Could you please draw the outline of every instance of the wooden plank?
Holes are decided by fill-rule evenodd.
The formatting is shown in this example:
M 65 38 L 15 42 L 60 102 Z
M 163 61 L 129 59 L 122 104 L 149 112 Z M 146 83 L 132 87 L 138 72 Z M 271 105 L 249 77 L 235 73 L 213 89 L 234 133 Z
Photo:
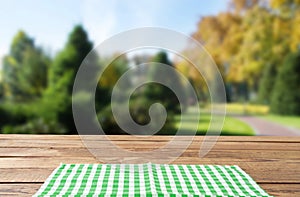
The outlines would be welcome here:
M 0 160 L 4 157 L 50 157 L 64 157 L 68 156 L 79 157 L 92 157 L 91 153 L 89 152 L 87 148 L 82 147 L 76 148 L 75 152 L 73 148 L 52 147 L 54 148 L 0 148 Z
M 293 150 L 300 151 L 300 143 L 281 143 L 267 142 L 263 143 L 255 142 L 222 142 L 220 141 L 215 144 L 214 148 L 222 150 L 283 150 L 281 151 L 288 150 Z M 54 140 L 0 140 L 0 148 L 9 148 L 7 147 L 16 148 L 51 148 L 55 147 L 70 148 L 75 148 L 84 147 L 83 143 L 79 140 L 68 140 L 64 141 Z M 147 148 L 151 148 L 155 149 L 160 148 L 168 144 L 168 142 L 164 142 L 158 141 L 154 143 L 151 141 L 111 141 L 112 145 L 119 146 L 125 148 L 136 149 Z M 88 141 L 88 146 L 94 148 L 107 148 L 107 142 Z M 199 149 L 202 143 L 198 141 L 193 141 L 188 148 L 191 149 Z M 177 141 L 171 148 L 185 147 L 188 143 Z
M 296 151 L 300 151 L 300 143 L 274 143 L 270 142 L 266 143 L 248 142 L 216 142 L 218 143 L 214 144 L 213 149 L 218 150 L 269 150 L 278 151 L 276 150 L 284 151 L 288 151 L 292 150 Z M 167 145 L 167 143 L 163 142 L 154 142 L 156 143 L 151 142 L 127 141 L 114 141 L 112 142 L 114 146 L 118 146 L 127 149 L 145 149 L 143 148 L 150 149 L 157 149 L 162 148 L 162 147 Z M 89 141 L 88 147 L 91 148 L 106 148 L 108 144 L 97 142 L 93 143 Z M 194 141 L 186 148 L 191 149 L 195 149 L 199 150 L 200 148 L 203 144 L 196 141 Z M 173 149 L 183 148 L 189 144 L 178 142 L 177 142 L 168 148 Z
M 193 136 L 194 141 L 203 141 L 204 139 L 209 140 L 213 140 L 214 142 L 217 138 L 217 140 L 223 142 L 286 142 L 284 143 L 293 142 L 300 143 L 300 137 L 296 136 L 295 137 L 275 136 L 218 136 L 220 137 L 212 136 Z M 129 141 L 127 140 L 147 141 L 167 141 L 174 140 L 183 141 L 190 140 L 192 136 L 177 136 L 175 139 L 174 136 L 165 136 L 161 135 L 153 136 L 142 136 L 122 135 L 111 135 L 107 136 L 81 136 L 81 139 L 82 138 L 90 140 L 98 140 L 102 138 L 105 140 L 109 139 L 119 141 L 117 140 L 122 140 Z
M 228 159 L 227 160 L 223 159 L 218 160 L 214 159 L 202 159 L 200 158 L 191 160 L 190 158 L 179 158 L 172 163 L 177 164 L 201 164 L 205 165 L 209 164 L 214 165 L 237 165 L 239 166 L 258 182 L 263 183 L 300 183 L 300 175 L 299 162 L 285 161 L 250 161 L 243 161 L 235 159 L 232 160 Z M 37 182 L 44 181 L 53 169 L 54 170 L 61 163 L 98 163 L 100 162 L 94 159 L 84 158 L 63 158 L 59 159 L 49 157 L 51 158 L 8 158 L 1 160 L 0 167 L 0 182 L 10 182 L 9 180 L 20 182 Z M 120 160 L 120 158 L 114 160 L 110 163 L 118 163 Z M 125 158 L 129 160 L 131 159 L 135 160 L 135 158 Z M 27 176 L 22 176 L 23 172 Z
M 198 158 L 198 153 L 204 136 L 197 136 L 185 152 L 172 163 L 181 164 L 203 164 L 226 165 L 238 165 L 248 173 L 256 181 L 271 194 L 277 196 L 300 196 L 299 192 L 300 184 L 300 137 L 268 137 L 262 136 L 256 137 L 241 137 L 223 136 L 219 138 L 217 143 L 209 153 L 203 158 Z M 84 146 L 81 141 L 80 137 L 76 135 L 70 136 L 48 135 L 0 135 L 0 196 L 8 196 L 31 195 L 37 190 L 39 186 L 60 163 L 99 163 L 100 161 L 94 158 Z M 170 136 L 153 136 L 149 137 L 121 136 L 109 136 L 110 140 L 121 148 L 133 151 L 151 151 L 149 150 L 160 148 L 174 138 Z M 97 151 L 100 156 L 105 156 L 111 163 L 126 162 L 134 163 L 143 161 L 138 157 L 127 157 L 121 152 L 113 152 L 107 148 L 105 142 L 107 136 L 88 136 L 87 140 Z M 190 138 L 183 136 L 176 139 L 176 146 L 164 151 L 165 154 L 170 155 L 179 150 L 181 145 L 185 144 Z M 157 158 L 153 157 L 152 162 L 158 162 L 165 161 Z M 34 185 L 32 190 L 29 189 Z
M 54 148 L 0 148 L 0 159 L 6 157 L 64 157 L 68 156 L 69 157 L 92 157 L 92 156 L 88 149 L 83 147 L 77 148 L 75 152 L 73 148 L 52 147 Z M 281 158 L 290 159 L 295 159 L 300 160 L 300 151 L 274 150 L 230 150 L 218 149 L 214 148 L 204 157 L 209 158 L 220 158 L 220 155 L 222 155 L 222 158 L 228 158 L 247 159 L 251 158 L 256 159 L 283 159 Z M 199 157 L 199 149 L 187 149 L 180 157 Z M 128 148 L 125 150 L 129 150 L 133 152 L 139 152 L 150 151 L 153 149 L 147 148 L 136 149 L 132 148 Z M 102 151 L 109 152 L 110 156 L 115 155 L 108 149 L 92 149 L 92 151 L 99 152 L 104 152 Z M 165 153 L 172 152 L 180 150 L 173 149 L 171 150 L 166 150 L 162 151 Z M 123 153 L 119 152 L 120 156 Z
M 20 196 L 27 197 L 31 196 L 36 193 L 42 184 L 43 183 L 33 184 L 23 183 L 19 184 L 17 183 L 15 184 L 0 184 L 0 195 L 1 197 L 5 196 L 10 197 Z
M 61 163 L 100 163 L 99 161 L 92 157 L 64 157 L 59 157 L 61 158 L 55 157 L 23 157 L 19 157 L 13 158 L 15 157 L 10 157 L 8 158 L 1 158 L 0 161 L 0 168 L 9 168 L 13 169 L 18 168 L 32 168 L 36 167 L 41 168 L 56 168 Z
M 300 143 L 300 137 L 296 136 L 295 137 L 275 136 L 220 136 L 217 141 L 240 142 L 283 142 L 287 143 L 290 142 L 295 142 Z M 108 140 L 106 139 L 115 140 L 126 141 L 130 140 L 147 141 L 167 141 L 174 140 L 174 136 L 166 136 L 162 135 L 156 136 L 143 136 L 121 135 L 107 135 L 105 136 L 99 135 L 95 136 L 82 136 L 86 139 L 95 140 Z M 34 135 L 14 134 L 0 134 L 0 140 L 6 140 L 4 139 L 13 140 L 52 140 L 76 140 L 80 139 L 80 135 Z M 180 139 L 175 138 L 180 141 L 189 140 L 191 136 L 180 136 Z M 194 140 L 202 141 L 204 138 L 204 136 L 194 136 Z
M 260 184 L 261 187 L 271 195 L 281 197 L 299 197 L 300 195 L 300 184 Z
M 15 196 L 31 196 L 36 193 L 42 184 L 40 183 L 30 184 L 23 183 L 19 184 L 0 184 L 0 196 L 14 197 Z M 260 184 L 261 187 L 267 192 L 271 195 L 281 197 L 299 197 L 300 195 L 300 189 L 299 184 Z
M 21 183 L 29 183 L 29 182 L 33 183 L 37 183 L 44 182 L 53 171 L 56 168 L 38 168 L 33 167 L 29 168 L 13 168 L 0 169 L 0 175 L 1 173 L 0 180 L 0 186 L 2 182 L 3 183 L 16 183 L 14 182 Z

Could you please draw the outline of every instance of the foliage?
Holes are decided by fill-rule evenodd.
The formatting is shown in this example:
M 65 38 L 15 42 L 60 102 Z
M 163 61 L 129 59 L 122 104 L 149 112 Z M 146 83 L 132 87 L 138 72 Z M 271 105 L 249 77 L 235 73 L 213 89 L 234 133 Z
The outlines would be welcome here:
M 285 59 L 283 65 L 280 69 L 277 77 L 271 101 L 271 111 L 278 114 L 287 115 L 300 115 L 300 85 L 299 87 L 300 81 L 300 52 L 288 55 Z
M 111 62 L 104 61 L 103 60 L 102 65 L 104 65 L 108 64 L 104 71 L 103 69 L 102 72 L 103 72 L 99 81 L 99 85 L 104 88 L 112 89 L 115 85 L 116 83 L 122 75 L 123 74 L 128 70 L 128 65 L 129 63 L 127 57 L 124 55 L 120 55 L 116 54 L 112 57 L 113 61 Z M 130 83 L 131 82 L 127 80 L 126 83 L 122 84 L 120 84 L 126 88 Z
M 164 85 L 159 84 L 155 83 L 152 83 L 146 86 L 145 91 L 145 96 L 152 101 L 156 101 L 162 104 L 166 108 L 167 112 L 180 113 L 181 111 L 180 107 L 185 107 L 187 100 L 186 93 L 182 84 L 179 77 L 176 72 L 169 72 L 160 68 L 161 64 L 167 65 L 173 68 L 173 65 L 168 58 L 166 52 L 161 51 L 153 57 L 152 62 L 155 62 L 151 66 L 149 70 L 149 76 L 148 76 L 151 80 L 156 81 L 162 80 Z M 184 96 L 184 103 L 180 103 L 176 95 L 176 94 Z M 170 88 L 172 84 L 177 89 L 178 93 L 174 93 Z
M 198 99 L 199 100 L 203 102 L 207 102 L 209 99 L 209 93 L 207 85 L 202 75 L 197 69 L 194 65 L 187 61 L 183 60 L 178 60 L 174 62 L 174 63 L 177 70 L 188 79 L 189 83 L 192 85 L 193 89 L 194 93 L 195 92 Z M 202 65 L 201 61 L 202 62 L 206 62 L 203 60 L 199 57 L 199 54 L 197 54 L 192 50 L 194 49 L 186 49 L 182 52 L 184 56 L 189 57 L 189 58 L 192 62 L 196 62 L 200 65 Z M 189 103 L 194 103 L 198 101 L 191 100 L 189 97 L 191 93 L 191 90 L 187 92 L 188 100 Z M 183 83 L 183 87 L 186 88 L 186 84 Z
M 77 71 L 85 57 L 92 49 L 92 43 L 88 39 L 87 33 L 85 31 L 82 26 L 79 25 L 74 27 L 73 31 L 70 34 L 67 43 L 65 47 L 56 57 L 49 71 L 49 85 L 43 98 L 46 103 L 49 99 L 57 109 L 47 109 L 55 114 L 58 123 L 62 124 L 67 128 L 68 133 L 73 134 L 77 133 L 73 118 L 72 109 L 72 92 L 74 81 Z M 50 105 L 46 105 L 46 106 L 50 107 Z
M 43 51 L 35 46 L 32 38 L 30 38 L 24 31 L 19 31 L 14 38 L 10 50 L 10 54 L 5 57 L 3 63 L 3 78 L 4 94 L 7 99 L 14 100 L 28 100 L 32 99 L 39 98 L 47 85 L 47 73 L 50 62 L 50 58 L 46 56 Z
M 73 31 L 70 34 L 68 40 L 64 49 L 58 54 L 53 63 L 49 72 L 49 87 L 51 88 L 64 76 L 66 72 L 71 72 L 72 74 L 69 81 L 68 88 L 68 93 L 71 93 L 76 73 L 82 62 L 86 56 L 92 49 L 92 43 L 88 39 L 87 33 L 85 31 L 82 26 L 79 25 L 74 27 Z
M 65 128 L 61 123 L 56 122 L 54 110 L 48 110 L 54 108 L 58 108 L 53 101 L 51 104 L 49 99 L 46 103 L 42 100 L 37 100 L 39 101 L 18 103 L 14 102 L 5 102 L 1 103 L 0 108 L 0 117 L 1 115 L 0 124 L 0 133 L 27 133 L 36 134 L 40 133 L 47 134 L 61 134 L 66 132 Z
M 269 64 L 265 66 L 261 81 L 260 82 L 260 86 L 258 94 L 258 101 L 263 104 L 270 104 L 271 94 L 269 93 L 273 92 L 273 88 L 276 80 L 277 71 L 276 68 L 274 64 Z
M 89 84 L 95 82 L 99 70 L 104 72 L 98 83 L 95 95 L 95 105 L 99 121 L 107 132 L 111 134 L 124 133 L 115 121 L 111 109 L 110 102 L 112 90 L 118 80 L 130 67 L 133 62 L 137 64 L 151 61 L 165 64 L 180 71 L 189 81 L 195 89 L 200 102 L 205 103 L 209 101 L 209 93 L 206 82 L 190 63 L 186 61 L 171 62 L 165 52 L 161 52 L 152 57 L 148 55 L 136 56 L 130 59 L 124 55 L 112 54 L 116 59 L 112 62 L 107 62 L 105 58 L 89 53 L 93 45 L 89 40 L 86 32 L 82 26 L 78 25 L 71 32 L 64 48 L 51 59 L 42 48 L 36 46 L 34 39 L 21 30 L 13 38 L 9 53 L 3 58 L 3 67 L 0 78 L 0 124 L 1 132 L 10 133 L 54 133 L 75 134 L 76 130 L 73 119 L 72 108 L 72 93 L 75 76 L 79 67 L 88 53 L 93 57 L 91 71 L 86 78 Z M 197 29 L 192 36 L 204 45 L 215 61 L 224 79 L 228 100 L 237 101 L 258 101 L 263 104 L 271 104 L 271 112 L 287 115 L 293 114 L 300 115 L 299 75 L 300 23 L 300 0 L 230 0 L 229 9 L 216 15 L 204 16 L 198 21 Z M 123 109 L 128 106 L 132 119 L 139 124 L 144 125 L 150 122 L 149 109 L 153 103 L 161 103 L 166 109 L 168 113 L 167 120 L 158 134 L 166 134 L 175 133 L 177 117 L 180 112 L 180 106 L 175 94 L 168 87 L 153 83 L 141 87 L 132 95 L 129 106 L 121 102 L 116 104 L 120 113 L 124 113 Z M 162 79 L 167 86 L 171 84 L 177 86 L 180 95 L 185 95 L 183 106 L 184 110 L 189 104 L 197 102 L 188 100 L 190 92 L 180 77 L 176 74 L 162 72 L 158 67 L 153 64 L 141 71 L 149 73 L 148 78 L 153 80 Z M 240 104 L 227 105 L 227 111 L 240 114 L 263 115 L 268 113 L 269 107 L 264 105 Z M 236 125 L 241 125 L 241 134 L 250 134 L 249 128 L 230 118 L 226 118 L 225 130 L 237 129 Z M 183 54 L 188 55 L 193 62 L 204 63 L 206 58 L 201 54 L 197 54 L 191 47 L 184 50 Z M 130 88 L 134 80 L 143 80 L 140 78 L 131 78 L 119 87 L 125 92 Z M 74 96 L 82 102 L 90 101 L 91 95 L 85 95 L 83 91 Z M 110 64 L 105 70 L 100 66 Z M 142 135 L 146 131 L 137 131 Z M 200 123 L 207 127 L 205 121 Z
M 0 79 L 0 102 L 2 100 L 4 96 L 3 87 L 3 83 Z M 1 76 L 1 72 L 0 74 Z
M 40 48 L 35 47 L 33 40 L 27 36 L 25 32 L 20 31 L 15 37 L 12 43 L 10 53 L 4 60 L 3 81 L 5 100 L 0 106 L 1 119 L 0 123 L 1 131 L 8 133 L 33 133 L 37 132 L 42 133 L 67 133 L 71 134 L 76 133 L 72 112 L 72 89 L 76 73 L 82 61 L 92 48 L 92 43 L 88 41 L 87 34 L 81 25 L 75 27 L 69 36 L 66 46 L 54 59 L 53 64 Z
M 213 58 L 220 69 L 226 83 L 230 83 L 233 89 L 238 89 L 239 84 L 246 84 L 246 89 L 251 95 L 255 95 L 259 92 L 260 97 L 264 95 L 265 90 L 272 89 L 265 75 L 269 75 L 266 67 L 272 65 L 272 73 L 276 72 L 282 66 L 284 57 L 298 50 L 300 46 L 300 4 L 299 0 L 273 0 L 269 1 L 257 0 L 231 0 L 229 11 L 220 13 L 218 15 L 202 17 L 198 24 L 197 30 L 193 35 L 194 38 L 204 44 L 206 48 Z M 239 91 L 236 91 L 232 97 L 238 100 L 243 95 L 239 95 Z M 269 103 L 269 98 L 259 99 Z
M 40 118 L 38 119 L 33 119 L 32 121 L 25 123 L 21 125 L 7 125 L 3 128 L 2 133 L 7 134 L 11 134 L 15 133 L 20 134 L 63 134 L 66 132 L 62 125 L 57 124 L 55 121 L 47 122 L 44 119 Z
M 145 125 L 152 121 L 152 126 L 156 127 L 157 120 L 153 116 L 154 120 L 150 120 L 149 111 L 150 107 L 154 102 L 144 97 L 137 97 L 130 101 L 130 105 L 126 107 L 126 103 L 112 103 L 115 107 L 117 111 L 119 117 L 124 117 L 118 121 L 126 121 L 123 124 L 128 122 L 128 119 L 124 118 L 128 116 L 125 109 L 129 107 L 130 117 L 136 124 L 141 125 Z M 107 107 L 98 113 L 98 119 L 102 127 L 106 134 L 126 134 L 126 132 L 121 129 L 117 123 L 112 113 L 111 105 L 108 105 Z M 176 129 L 175 127 L 174 114 L 168 112 L 166 121 L 163 126 L 158 132 L 159 133 L 166 131 L 175 131 Z M 130 131 L 138 135 L 146 135 L 153 130 L 147 131 L 141 129 L 139 130 Z
M 13 126 L 14 125 L 23 124 L 28 120 L 34 118 L 35 116 L 33 109 L 31 106 L 22 104 L 17 104 L 9 102 L 5 102 L 0 105 L 0 118 L 1 116 L 0 123 L 0 133 L 3 132 L 3 127 L 9 125 Z
M 151 105 L 158 102 L 164 106 L 167 112 L 167 118 L 163 126 L 159 132 L 163 130 L 175 130 L 174 113 L 178 113 L 180 109 L 179 103 L 174 93 L 168 88 L 164 86 L 153 83 L 150 83 L 132 93 L 130 100 L 129 105 L 121 99 L 101 110 L 98 114 L 98 118 L 103 129 L 108 134 L 122 134 L 127 133 L 120 128 L 120 127 L 117 123 L 113 114 L 112 113 L 111 105 L 114 105 L 117 111 L 118 116 L 122 117 L 121 121 L 125 124 L 132 120 L 139 125 L 145 125 L 150 123 L 149 110 Z M 103 73 L 103 77 L 100 81 L 100 85 L 103 85 L 107 87 L 113 88 L 116 82 L 127 69 L 128 62 L 125 57 L 121 56 L 111 63 Z M 148 77 L 153 80 L 164 79 L 167 86 L 171 83 L 176 83 L 179 87 L 182 92 L 183 88 L 178 77 L 173 75 L 171 76 L 161 71 L 158 66 L 152 63 L 149 68 L 149 73 Z M 165 52 L 160 52 L 151 59 L 151 62 L 157 62 L 172 66 Z M 131 81 L 128 79 L 130 81 L 125 81 L 119 88 L 122 90 L 120 94 L 130 90 Z M 136 134 L 148 134 L 146 130 L 135 128 L 133 132 Z M 155 116 L 151 122 L 150 127 L 156 125 L 157 119 L 160 116 Z M 129 109 L 130 117 L 127 113 L 127 107 Z

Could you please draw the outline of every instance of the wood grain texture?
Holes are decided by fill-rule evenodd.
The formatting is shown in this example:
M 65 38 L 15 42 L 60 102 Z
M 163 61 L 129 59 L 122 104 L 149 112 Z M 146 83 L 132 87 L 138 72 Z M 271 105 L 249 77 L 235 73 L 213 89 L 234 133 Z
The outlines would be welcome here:
M 11 184 L 0 184 L 0 196 L 9 197 L 17 197 L 22 196 L 27 197 L 31 196 L 39 189 L 42 184 L 42 183 L 13 183 Z M 260 186 L 264 189 L 269 192 L 270 195 L 276 196 L 289 197 L 293 196 L 297 197 L 300 196 L 300 190 L 299 185 L 295 184 L 260 184 Z
M 225 136 L 219 137 L 217 142 L 211 151 L 203 158 L 199 158 L 199 150 L 204 140 L 213 142 L 214 138 L 205 138 L 202 136 L 197 136 L 179 158 L 172 162 L 176 164 L 201 164 L 238 165 L 244 170 L 263 188 L 272 195 L 277 196 L 300 196 L 300 137 L 268 137 L 264 136 L 250 137 L 243 137 Z M 30 196 L 36 192 L 41 185 L 55 168 L 61 163 L 101 163 L 85 147 L 79 136 L 74 135 L 70 136 L 48 135 L 0 135 L 0 196 Z M 180 145 L 184 144 L 192 138 L 189 136 L 182 136 L 174 138 L 171 136 L 153 136 L 149 137 L 141 136 L 83 136 L 90 147 L 100 156 L 105 157 L 113 163 L 122 161 L 122 159 L 131 160 L 137 159 L 133 157 L 122 158 L 123 156 L 121 152 L 113 152 L 105 143 L 108 139 L 115 145 L 123 149 L 131 151 L 142 152 L 158 149 L 167 144 L 171 140 L 175 140 L 178 147 L 175 146 L 163 151 L 168 155 L 175 151 L 180 150 Z M 154 164 L 157 158 L 153 158 Z

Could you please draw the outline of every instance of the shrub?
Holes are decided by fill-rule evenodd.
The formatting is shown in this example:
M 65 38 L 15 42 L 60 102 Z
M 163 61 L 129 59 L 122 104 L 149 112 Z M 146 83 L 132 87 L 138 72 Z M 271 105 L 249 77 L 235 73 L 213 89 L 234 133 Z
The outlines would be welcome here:
M 47 122 L 42 118 L 38 118 L 21 125 L 14 126 L 10 125 L 8 125 L 3 128 L 3 133 L 8 134 L 16 133 L 21 134 L 63 134 L 66 132 L 62 125 L 57 124 L 55 121 Z
M 129 106 L 122 103 L 115 103 L 118 117 L 122 117 L 120 120 L 122 124 L 129 124 L 130 118 L 139 125 L 147 125 L 150 121 L 149 111 L 150 107 L 153 103 L 144 97 L 141 98 L 136 98 L 130 101 Z M 98 119 L 102 127 L 106 134 L 126 134 L 126 132 L 120 128 L 115 119 L 112 113 L 111 106 L 107 106 L 105 109 L 98 113 Z M 144 135 L 153 134 L 151 127 L 156 128 L 159 117 L 160 119 L 160 114 L 156 114 L 151 121 L 153 121 L 150 126 L 150 130 L 146 131 L 140 128 L 135 128 L 131 130 L 131 134 Z M 175 124 L 174 113 L 169 112 L 163 126 L 159 131 L 159 133 L 171 130 L 175 130 Z M 129 108 L 131 118 L 128 115 L 126 109 L 126 108 L 130 107 Z

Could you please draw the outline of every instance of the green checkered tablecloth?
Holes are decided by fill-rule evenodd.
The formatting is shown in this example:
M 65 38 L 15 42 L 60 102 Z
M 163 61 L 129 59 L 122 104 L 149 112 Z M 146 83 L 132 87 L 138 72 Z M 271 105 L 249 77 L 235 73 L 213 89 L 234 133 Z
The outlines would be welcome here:
M 269 196 L 250 176 L 237 166 L 201 165 L 164 165 L 147 163 L 149 164 L 61 164 L 49 177 L 34 196 Z

